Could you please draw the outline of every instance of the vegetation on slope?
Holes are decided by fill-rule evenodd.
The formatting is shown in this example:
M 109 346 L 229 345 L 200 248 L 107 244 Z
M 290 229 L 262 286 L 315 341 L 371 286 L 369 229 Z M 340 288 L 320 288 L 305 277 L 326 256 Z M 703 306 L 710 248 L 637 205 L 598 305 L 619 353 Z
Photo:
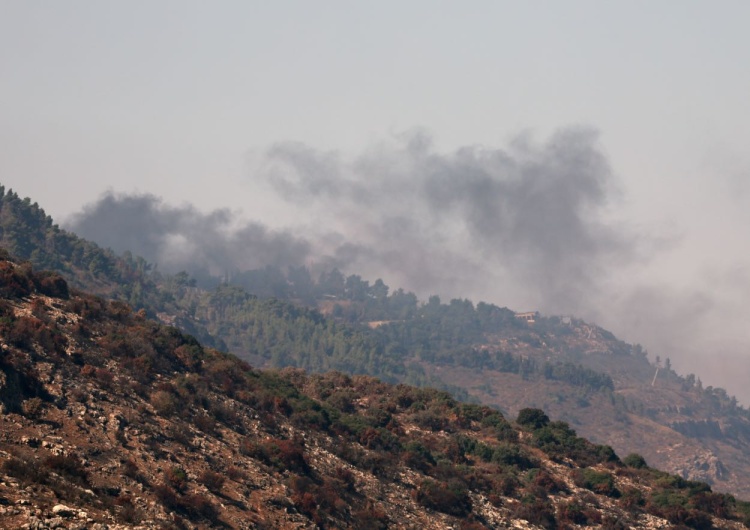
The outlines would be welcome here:
M 533 326 L 519 319 L 508 308 L 456 299 L 443 304 L 436 296 L 421 304 L 413 294 L 391 289 L 379 279 L 372 284 L 356 275 L 345 276 L 336 269 L 322 274 L 315 280 L 305 267 L 282 271 L 270 268 L 234 274 L 233 284 L 203 289 L 185 273 L 166 275 L 141 259 L 127 254 L 120 256 L 58 228 L 36 204 L 0 187 L 0 244 L 40 267 L 51 267 L 69 279 L 72 286 L 108 296 L 197 337 L 202 344 L 235 353 L 256 366 L 277 367 L 292 366 L 315 372 L 337 370 L 351 374 L 370 374 L 387 381 L 443 388 L 462 400 L 489 403 L 511 413 L 528 406 L 544 407 L 556 418 L 567 420 L 585 435 L 626 452 L 637 449 L 651 460 L 688 478 L 710 481 L 718 488 L 749 496 L 750 412 L 720 388 L 704 387 L 696 376 L 682 377 L 662 365 L 656 386 L 651 385 L 655 369 L 642 348 L 619 341 L 607 331 L 578 320 L 537 315 Z M 669 444 L 669 451 L 657 450 Z
M 237 276 L 235 280 L 265 294 L 274 294 L 287 300 L 252 295 L 237 285 L 221 285 L 210 291 L 199 289 L 187 274 L 163 275 L 142 259 L 129 255 L 119 256 L 58 228 L 38 205 L 0 187 L 0 243 L 13 254 L 31 261 L 35 267 L 53 269 L 73 279 L 75 285 L 128 303 L 137 310 L 144 309 L 149 316 L 163 315 L 204 343 L 230 351 L 256 363 L 274 367 L 295 366 L 310 371 L 340 370 L 348 373 L 373 375 L 388 380 L 450 389 L 458 398 L 469 399 L 466 392 L 425 374 L 415 360 L 492 369 L 522 374 L 541 373 L 544 377 L 590 388 L 612 388 L 610 377 L 568 362 L 538 364 L 534 361 L 500 351 L 480 351 L 475 349 L 485 334 L 508 328 L 524 332 L 510 310 L 481 302 L 476 307 L 467 300 L 455 300 L 443 305 L 436 296 L 421 307 L 413 294 L 398 290 L 389 295 L 389 287 L 379 280 L 372 285 L 355 274 L 346 278 L 337 270 L 325 273 L 315 283 L 305 268 L 289 270 L 287 275 L 267 269 Z M 314 310 L 292 303 L 290 299 L 307 301 L 334 300 L 332 320 Z M 356 323 L 385 319 L 389 324 L 373 330 Z
M 584 441 L 565 422 L 551 422 L 541 409 L 522 409 L 514 423 L 489 407 L 459 402 L 443 391 L 388 384 L 367 376 L 352 377 L 339 372 L 311 375 L 300 370 L 258 371 L 235 357 L 205 347 L 176 329 L 158 324 L 120 302 L 109 302 L 68 289 L 60 276 L 34 273 L 29 266 L 0 261 L 0 402 L 3 408 L 0 444 L 0 496 L 15 508 L 2 510 L 0 521 L 7 527 L 74 515 L 88 525 L 95 523 L 173 527 L 267 527 L 316 525 L 323 528 L 378 528 L 405 526 L 486 528 L 523 520 L 545 528 L 566 528 L 586 524 L 615 528 L 655 527 L 732 528 L 750 521 L 750 505 L 711 491 L 709 486 L 652 470 L 636 454 L 620 460 L 610 448 Z

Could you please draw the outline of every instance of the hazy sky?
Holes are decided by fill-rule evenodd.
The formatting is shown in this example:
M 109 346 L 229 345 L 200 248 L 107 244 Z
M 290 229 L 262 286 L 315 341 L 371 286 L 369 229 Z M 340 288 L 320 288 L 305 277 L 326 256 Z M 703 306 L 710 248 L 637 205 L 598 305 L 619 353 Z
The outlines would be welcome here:
M 264 251 L 294 243 L 264 262 L 321 259 L 323 253 L 362 272 L 420 292 L 483 299 L 520 310 L 539 309 L 593 318 L 631 342 L 640 342 L 684 373 L 695 370 L 709 384 L 722 384 L 750 404 L 750 333 L 748 303 L 750 292 L 750 108 L 750 3 L 745 1 L 375 2 L 1 1 L 0 6 L 0 183 L 36 200 L 61 223 L 88 207 L 80 222 L 105 226 L 105 214 L 137 207 L 156 216 L 165 230 L 181 227 L 168 244 L 184 253 L 206 241 L 217 242 L 210 253 L 235 260 L 252 259 L 232 251 L 248 241 Z M 107 191 L 117 194 L 97 203 Z

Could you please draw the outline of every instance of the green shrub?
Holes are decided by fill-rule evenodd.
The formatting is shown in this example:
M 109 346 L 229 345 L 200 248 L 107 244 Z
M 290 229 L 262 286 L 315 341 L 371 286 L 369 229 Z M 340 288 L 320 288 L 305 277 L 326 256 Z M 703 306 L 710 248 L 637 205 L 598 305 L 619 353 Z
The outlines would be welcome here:
M 416 425 L 422 428 L 432 430 L 430 431 L 437 432 L 446 428 L 448 421 L 446 417 L 442 414 L 440 412 L 429 409 L 427 410 L 418 412 L 412 415 L 412 419 Z
M 537 467 L 536 462 L 521 449 L 518 445 L 512 444 L 501 444 L 494 448 L 492 454 L 491 461 L 498 464 L 506 466 L 515 466 L 522 470 L 529 469 Z
M 436 462 L 433 456 L 427 448 L 420 441 L 414 441 L 408 443 L 404 448 L 404 452 L 402 456 L 403 463 L 409 467 L 426 473 Z
M 578 437 L 576 433 L 566 422 L 556 421 L 534 430 L 534 444 L 554 459 L 569 458 L 581 466 L 590 466 L 600 463 L 620 461 L 614 451 L 610 446 L 593 444 L 584 438 Z
M 361 444 L 369 449 L 379 449 L 385 451 L 397 452 L 401 450 L 401 446 L 398 437 L 386 429 L 382 428 L 367 428 L 360 434 L 359 441 Z
M 603 471 L 601 472 L 591 468 L 585 468 L 580 470 L 576 470 L 573 474 L 573 478 L 576 485 L 590 490 L 598 494 L 606 495 L 612 497 L 619 497 L 620 493 L 615 486 L 615 482 L 613 477 L 609 472 Z
M 478 421 L 482 423 L 482 425 L 490 425 L 495 423 L 493 422 L 504 422 L 505 420 L 500 412 L 483 405 L 464 403 L 460 405 L 459 414 L 469 420 L 474 421 Z
M 643 469 L 648 468 L 648 466 L 646 461 L 640 454 L 632 453 L 623 458 L 622 463 L 627 466 L 638 469 Z
M 187 488 L 188 477 L 186 472 L 183 468 L 175 466 L 170 468 L 164 472 L 164 480 L 167 485 L 179 492 L 184 492 Z
M 542 410 L 534 408 L 525 408 L 520 410 L 516 420 L 517 424 L 533 429 L 539 429 L 549 424 L 550 420 L 549 418 Z

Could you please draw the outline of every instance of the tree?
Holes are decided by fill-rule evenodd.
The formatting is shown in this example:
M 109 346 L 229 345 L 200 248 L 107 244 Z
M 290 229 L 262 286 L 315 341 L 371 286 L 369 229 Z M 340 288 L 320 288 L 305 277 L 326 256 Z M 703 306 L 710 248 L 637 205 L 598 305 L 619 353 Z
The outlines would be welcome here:
M 369 289 L 369 282 L 364 280 L 358 275 L 351 275 L 346 279 L 345 286 L 345 297 L 350 300 L 357 301 L 362 301 L 366 300 Z
M 345 282 L 343 274 L 336 268 L 328 273 L 322 272 L 318 281 L 318 288 L 321 294 L 322 295 L 326 295 L 338 297 L 343 297 L 344 293 L 344 288 Z
M 516 422 L 521 425 L 529 427 L 533 429 L 539 429 L 549 424 L 550 420 L 549 418 L 542 410 L 534 408 L 525 408 L 520 410 Z
M 376 300 L 381 301 L 385 300 L 388 296 L 389 287 L 384 283 L 382 279 L 377 279 L 371 288 L 370 291 L 372 295 Z
M 648 467 L 646 460 L 639 454 L 635 453 L 632 453 L 623 458 L 622 463 L 627 466 L 638 469 L 642 469 Z

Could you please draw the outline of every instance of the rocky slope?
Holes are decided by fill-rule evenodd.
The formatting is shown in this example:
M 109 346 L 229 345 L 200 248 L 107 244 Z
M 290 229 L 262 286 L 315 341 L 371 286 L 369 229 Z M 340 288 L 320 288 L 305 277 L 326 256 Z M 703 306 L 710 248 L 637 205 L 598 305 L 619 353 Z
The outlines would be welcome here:
M 534 324 L 515 318 L 513 311 L 487 304 L 474 305 L 467 300 L 420 303 L 414 295 L 400 290 L 388 294 L 388 287 L 378 282 L 371 286 L 355 274 L 346 279 L 336 270 L 316 281 L 294 282 L 278 271 L 260 271 L 254 285 L 269 287 L 266 276 L 273 277 L 275 290 L 298 301 L 261 299 L 234 285 L 203 291 L 185 274 L 163 275 L 141 258 L 116 254 L 58 228 L 39 206 L 0 186 L 0 243 L 36 265 L 57 270 L 73 285 L 128 303 L 147 314 L 197 337 L 204 344 L 231 351 L 258 367 L 296 366 L 319 373 L 334 369 L 350 373 L 365 373 L 389 380 L 450 389 L 454 395 L 497 406 L 512 416 L 526 406 L 542 407 L 555 419 L 566 420 L 587 438 L 613 446 L 619 453 L 639 452 L 656 466 L 692 480 L 708 481 L 714 489 L 750 499 L 750 413 L 719 388 L 703 388 L 695 376 L 680 377 L 664 365 L 654 383 L 655 368 L 641 348 L 624 343 L 597 326 L 571 318 L 535 316 Z M 299 305 L 302 300 L 319 305 L 321 313 Z
M 189 336 L 151 321 L 124 305 L 72 291 L 60 276 L 34 273 L 29 266 L 2 260 L 0 270 L 0 528 L 484 528 L 573 528 L 584 524 L 615 528 L 741 528 L 750 518 L 750 506 L 701 484 L 651 469 L 635 454 L 620 461 L 608 446 L 597 446 L 578 437 L 566 423 L 551 422 L 540 409 L 523 409 L 514 424 L 492 408 L 458 403 L 441 391 L 386 384 L 366 376 L 351 377 L 338 373 L 310 375 L 298 370 L 257 371 L 236 358 L 202 346 Z
M 654 465 L 692 480 L 706 481 L 716 488 L 750 499 L 750 413 L 720 388 L 704 388 L 693 375 L 682 377 L 666 367 L 649 362 L 644 351 L 619 341 L 601 328 L 573 319 L 563 325 L 557 318 L 541 319 L 522 333 L 513 330 L 490 337 L 475 347 L 477 354 L 498 351 L 542 364 L 564 360 L 612 377 L 612 386 L 597 388 L 552 376 L 546 377 L 544 373 L 516 374 L 485 367 L 424 365 L 427 372 L 453 385 L 467 389 L 468 393 L 483 403 L 495 405 L 510 414 L 529 406 L 544 408 L 551 417 L 567 421 L 589 439 L 611 445 L 620 453 L 636 452 L 642 454 Z

